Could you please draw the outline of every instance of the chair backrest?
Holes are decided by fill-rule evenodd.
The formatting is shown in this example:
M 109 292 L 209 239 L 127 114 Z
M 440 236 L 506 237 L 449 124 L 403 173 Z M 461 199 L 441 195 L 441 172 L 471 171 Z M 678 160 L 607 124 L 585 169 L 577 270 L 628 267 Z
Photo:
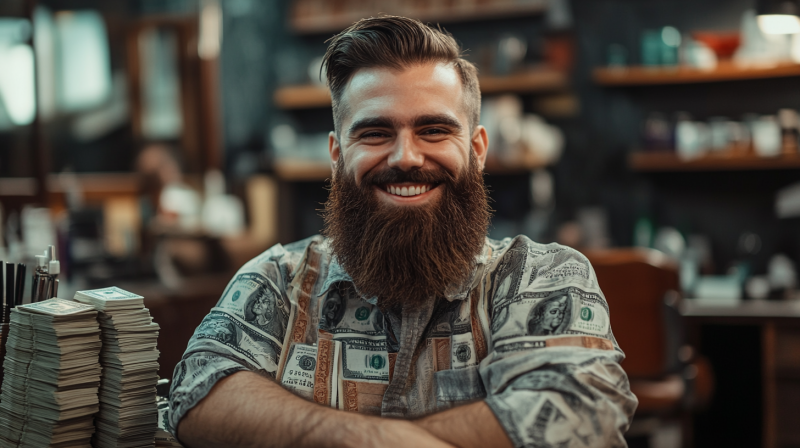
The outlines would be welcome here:
M 664 254 L 651 249 L 635 248 L 623 248 L 583 252 L 594 266 L 600 287 L 606 298 L 610 309 L 612 330 L 620 346 L 627 356 L 622 365 L 630 378 L 658 378 L 666 374 L 670 367 L 668 349 L 669 344 L 666 324 L 664 298 L 669 291 L 679 291 L 679 277 L 677 264 Z

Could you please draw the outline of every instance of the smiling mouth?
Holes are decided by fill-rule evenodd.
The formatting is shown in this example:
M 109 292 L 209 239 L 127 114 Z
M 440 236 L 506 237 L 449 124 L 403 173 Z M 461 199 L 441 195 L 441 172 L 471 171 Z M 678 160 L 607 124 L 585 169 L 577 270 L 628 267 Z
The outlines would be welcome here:
M 406 183 L 404 184 L 390 184 L 382 185 L 380 188 L 389 194 L 402 197 L 411 197 L 423 194 L 435 188 L 440 184 L 436 183 L 424 183 L 410 184 Z

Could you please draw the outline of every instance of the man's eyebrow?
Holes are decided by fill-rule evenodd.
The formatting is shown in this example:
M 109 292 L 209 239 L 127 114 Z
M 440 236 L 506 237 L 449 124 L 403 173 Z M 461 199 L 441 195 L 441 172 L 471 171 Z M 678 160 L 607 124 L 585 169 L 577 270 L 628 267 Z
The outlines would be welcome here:
M 369 117 L 357 120 L 349 127 L 348 131 L 348 135 L 352 135 L 356 133 L 360 130 L 366 128 L 394 128 L 396 123 L 391 118 L 378 116 L 379 117 Z
M 432 125 L 444 125 L 456 129 L 457 131 L 461 131 L 463 127 L 454 117 L 444 114 L 437 114 L 433 115 L 423 115 L 419 116 L 414 119 L 414 127 L 418 127 Z

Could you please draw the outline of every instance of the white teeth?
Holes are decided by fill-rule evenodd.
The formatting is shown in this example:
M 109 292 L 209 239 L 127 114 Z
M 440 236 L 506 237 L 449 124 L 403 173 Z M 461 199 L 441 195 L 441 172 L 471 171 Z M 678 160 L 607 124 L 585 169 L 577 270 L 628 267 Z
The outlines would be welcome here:
M 418 195 L 430 191 L 432 187 L 427 185 L 415 186 L 404 186 L 402 187 L 390 185 L 386 187 L 386 191 L 391 194 L 405 197 Z

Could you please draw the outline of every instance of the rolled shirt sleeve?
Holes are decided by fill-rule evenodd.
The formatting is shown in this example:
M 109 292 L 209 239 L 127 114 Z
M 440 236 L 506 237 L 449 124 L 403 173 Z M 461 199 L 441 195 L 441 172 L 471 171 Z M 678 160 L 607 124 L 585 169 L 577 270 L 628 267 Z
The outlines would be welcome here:
M 203 320 L 194 333 L 181 360 L 175 368 L 170 394 L 170 408 L 169 423 L 174 432 L 181 419 L 206 396 L 218 381 L 239 371 L 249 370 L 270 378 L 275 377 L 282 350 L 290 309 L 290 305 L 286 293 L 294 254 L 277 245 L 244 265 L 229 283 L 217 304 Z
M 626 446 L 623 436 L 629 425 L 638 403 L 636 397 L 631 393 L 627 376 L 619 364 L 625 358 L 611 332 L 608 306 L 598 286 L 594 272 L 586 258 L 572 249 L 557 245 L 539 245 L 523 237 L 519 238 L 497 263 L 497 270 L 491 275 L 490 298 L 491 352 L 480 364 L 479 371 L 487 393 L 485 401 L 492 410 L 516 447 L 609 447 Z

